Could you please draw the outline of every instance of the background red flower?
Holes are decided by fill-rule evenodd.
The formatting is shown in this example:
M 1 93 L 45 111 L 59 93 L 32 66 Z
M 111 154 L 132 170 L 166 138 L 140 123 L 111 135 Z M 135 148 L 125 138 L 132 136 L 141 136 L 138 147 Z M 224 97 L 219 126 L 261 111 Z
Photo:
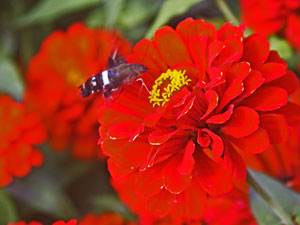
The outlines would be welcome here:
M 243 38 L 243 28 L 225 24 L 217 31 L 213 25 L 201 20 L 186 19 L 179 24 L 175 30 L 169 27 L 163 27 L 156 32 L 152 41 L 142 40 L 134 47 L 134 53 L 127 58 L 130 63 L 141 63 L 149 69 L 142 77 L 148 87 L 152 87 L 150 95 L 144 88 L 141 93 L 139 84 L 133 84 L 127 87 L 116 101 L 109 106 L 104 106 L 99 115 L 101 124 L 100 133 L 103 138 L 103 151 L 109 157 L 108 168 L 114 180 L 113 182 L 123 201 L 139 214 L 149 213 L 154 216 L 161 217 L 171 214 L 180 219 L 197 219 L 201 217 L 208 196 L 218 196 L 231 190 L 233 178 L 241 181 L 246 179 L 246 165 L 239 152 L 255 154 L 265 151 L 273 143 L 285 142 L 289 136 L 289 127 L 300 123 L 297 114 L 299 106 L 289 101 L 289 97 L 299 86 L 297 76 L 292 72 L 287 70 L 287 65 L 275 51 L 270 51 L 268 40 L 256 34 Z
M 35 145 L 42 144 L 46 138 L 46 134 L 43 126 L 36 115 L 27 112 L 25 109 L 23 104 L 16 102 L 10 97 L 5 95 L 0 95 L 0 122 L 1 126 L 0 133 L 0 187 L 6 186 L 8 184 L 13 180 L 13 177 L 24 177 L 31 171 L 32 167 L 40 166 L 43 161 L 43 156 L 39 150 L 35 149 Z
M 241 6 L 242 16 L 242 20 L 248 27 L 252 29 L 256 32 L 264 35 L 265 36 L 269 36 L 273 34 L 278 33 L 285 36 L 292 46 L 299 50 L 300 48 L 300 31 L 299 27 L 300 21 L 300 16 L 299 12 L 300 6 L 300 2 L 296 0 L 240 0 Z
M 131 51 L 131 44 L 116 32 L 103 29 L 93 29 L 85 27 L 82 23 L 76 23 L 69 27 L 66 32 L 60 31 L 56 31 L 46 38 L 39 51 L 30 62 L 26 78 L 27 87 L 25 97 L 25 102 L 30 109 L 39 114 L 45 123 L 49 134 L 50 143 L 53 149 L 60 151 L 71 148 L 72 153 L 75 157 L 83 159 L 89 159 L 98 157 L 100 152 L 97 143 L 98 138 L 97 131 L 98 127 L 97 118 L 97 110 L 103 103 L 102 96 L 96 95 L 87 99 L 83 99 L 79 94 L 78 86 L 86 81 L 87 78 L 94 74 L 106 69 L 109 56 L 116 50 L 120 56 L 125 56 Z
M 137 223 L 129 222 L 128 222 L 121 216 L 117 214 L 109 213 L 104 213 L 99 215 L 93 214 L 89 214 L 82 218 L 78 224 L 79 225 L 134 225 Z

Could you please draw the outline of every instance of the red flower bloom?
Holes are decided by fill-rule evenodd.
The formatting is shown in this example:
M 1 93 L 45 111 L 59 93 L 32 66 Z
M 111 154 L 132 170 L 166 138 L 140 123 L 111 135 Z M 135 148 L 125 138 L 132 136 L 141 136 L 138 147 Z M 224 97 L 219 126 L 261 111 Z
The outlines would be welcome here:
M 74 219 L 71 219 L 73 220 L 69 220 L 68 222 L 65 222 L 61 220 L 53 223 L 52 225 L 76 225 L 77 223 L 78 222 Z M 42 225 L 42 223 L 38 222 L 31 222 L 27 223 L 22 221 L 14 223 L 9 223 L 6 225 Z
M 135 223 L 131 222 L 127 222 L 119 215 L 111 213 L 106 213 L 104 214 L 99 215 L 89 214 L 81 219 L 78 225 L 135 225 Z
M 242 189 L 236 188 L 229 193 L 223 196 L 215 198 L 210 198 L 208 202 L 207 207 L 204 213 L 203 220 L 205 224 L 210 225 L 258 225 L 251 211 L 248 198 L 248 191 L 246 187 L 247 185 L 246 183 L 243 183 L 244 187 Z
M 97 143 L 98 136 L 97 131 L 98 127 L 97 120 L 97 110 L 103 103 L 102 97 L 96 95 L 87 99 L 83 99 L 79 94 L 78 86 L 84 82 L 92 75 L 106 69 L 109 56 L 115 48 L 119 54 L 124 56 L 130 53 L 131 47 L 129 42 L 115 32 L 102 29 L 92 29 L 85 27 L 82 23 L 77 23 L 68 28 L 66 32 L 60 31 L 56 31 L 46 38 L 38 54 L 33 57 L 30 63 L 26 77 L 27 87 L 25 101 L 29 108 L 40 115 L 45 121 L 50 138 L 50 142 L 53 148 L 58 151 L 62 151 L 71 146 L 72 154 L 78 158 L 89 159 L 99 155 L 99 147 Z
M 18 222 L 11 222 L 6 225 L 43 225 L 39 222 L 33 222 L 35 221 L 27 223 L 22 221 Z
M 74 219 L 70 220 L 67 222 L 61 220 L 53 223 L 52 225 L 76 225 L 77 223 L 78 222 Z
M 32 166 L 40 166 L 43 161 L 43 155 L 32 146 L 38 145 L 44 142 L 46 138 L 46 134 L 42 125 L 38 120 L 36 115 L 30 114 L 24 109 L 24 105 L 16 102 L 11 97 L 2 95 L 0 98 L 0 122 L 1 126 L 0 133 L 0 187 L 6 186 L 8 184 L 12 181 L 13 177 L 24 177 L 31 171 Z
M 244 23 L 256 32 L 264 35 L 265 36 L 269 36 L 284 30 L 283 32 L 288 40 L 296 49 L 300 50 L 300 30 L 299 26 L 300 22 L 300 16 L 299 12 L 300 8 L 300 1 L 296 0 L 240 0 L 241 4 L 242 15 L 242 19 Z
M 151 95 L 144 89 L 141 94 L 139 84 L 132 84 L 125 89 L 120 97 L 109 106 L 104 106 L 99 115 L 101 125 L 100 132 L 103 139 L 103 151 L 109 157 L 108 168 L 115 181 L 113 182 L 122 199 L 138 214 L 149 213 L 160 218 L 174 212 L 177 217 L 196 219 L 201 216 L 208 195 L 217 196 L 231 190 L 233 176 L 241 181 L 246 179 L 246 166 L 239 152 L 254 154 L 262 152 L 268 148 L 270 143 L 285 142 L 289 135 L 289 126 L 299 122 L 297 115 L 300 107 L 290 102 L 288 96 L 299 86 L 297 76 L 287 69 L 286 64 L 275 51 L 270 51 L 268 40 L 257 34 L 244 38 L 242 28 L 226 24 L 216 31 L 214 26 L 202 20 L 186 19 L 177 26 L 176 30 L 166 26 L 156 32 L 153 41 L 143 40 L 135 46 L 134 53 L 127 58 L 130 62 L 143 63 L 149 69 L 142 77 L 149 88 L 152 86 Z

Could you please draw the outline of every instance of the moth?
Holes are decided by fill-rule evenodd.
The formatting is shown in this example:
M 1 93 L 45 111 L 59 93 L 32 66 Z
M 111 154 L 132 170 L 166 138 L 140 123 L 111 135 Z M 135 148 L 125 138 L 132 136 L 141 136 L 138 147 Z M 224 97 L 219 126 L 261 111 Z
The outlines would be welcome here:
M 82 97 L 87 97 L 96 92 L 101 92 L 107 100 L 111 95 L 112 93 L 118 90 L 127 84 L 129 84 L 134 81 L 141 80 L 144 85 L 144 81 L 140 79 L 136 79 L 139 75 L 147 71 L 147 68 L 141 64 L 128 63 L 121 57 L 116 56 L 116 50 L 113 55 L 109 59 L 109 67 L 108 69 L 94 75 L 89 78 L 86 82 L 82 84 L 78 87 L 81 91 L 80 93 Z

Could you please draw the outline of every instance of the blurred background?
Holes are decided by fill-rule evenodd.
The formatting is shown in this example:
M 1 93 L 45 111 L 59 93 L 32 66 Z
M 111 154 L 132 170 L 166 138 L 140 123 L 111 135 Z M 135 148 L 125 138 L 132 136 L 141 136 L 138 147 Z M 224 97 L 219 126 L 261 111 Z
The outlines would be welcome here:
M 18 101 L 22 103 L 25 86 L 24 82 L 28 64 L 33 56 L 39 51 L 42 42 L 49 34 L 58 29 L 65 30 L 74 23 L 80 21 L 90 28 L 98 28 L 117 29 L 133 44 L 146 37 L 151 38 L 155 30 L 162 25 L 167 24 L 174 27 L 183 19 L 188 17 L 203 18 L 213 23 L 218 27 L 226 21 L 213 0 L 108 0 L 2 0 L 0 10 L 0 93 L 8 94 Z M 74 159 L 68 151 L 57 153 L 52 151 L 50 146 L 47 142 L 38 148 L 43 152 L 45 160 L 42 166 L 34 169 L 26 178 L 15 178 L 13 182 L 5 188 L 0 188 L 0 224 L 5 224 L 9 221 L 23 220 L 28 221 L 33 219 L 48 224 L 54 220 L 61 219 L 77 218 L 89 212 L 99 213 L 104 212 L 116 212 L 122 214 L 125 218 L 132 219 L 136 218 L 120 201 L 110 185 L 105 161 L 96 159 L 87 161 Z M 271 47 L 276 48 L 283 58 L 287 59 L 292 69 L 296 68 L 297 56 L 290 49 L 286 42 L 278 38 L 272 38 Z M 239 5 L 236 0 L 231 0 L 227 2 L 234 15 L 239 19 Z

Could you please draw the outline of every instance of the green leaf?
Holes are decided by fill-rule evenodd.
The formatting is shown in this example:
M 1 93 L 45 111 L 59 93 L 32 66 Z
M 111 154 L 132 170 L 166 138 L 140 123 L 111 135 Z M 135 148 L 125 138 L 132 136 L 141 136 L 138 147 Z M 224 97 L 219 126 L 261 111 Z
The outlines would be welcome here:
M 248 172 L 258 185 L 279 208 L 283 212 L 288 216 L 290 220 L 295 217 L 299 217 L 300 209 L 300 195 L 287 187 L 281 183 L 271 178 L 264 174 L 257 172 L 253 170 L 248 170 Z M 251 207 L 255 217 L 260 225 L 279 224 L 284 224 L 279 217 L 278 211 L 273 207 L 272 209 L 270 206 L 261 195 L 257 194 L 254 190 L 250 190 L 250 197 Z
M 31 173 L 26 179 L 15 179 L 14 183 L 9 186 L 9 192 L 16 198 L 23 202 L 26 207 L 30 207 L 40 212 L 47 213 L 56 217 L 60 219 L 64 219 L 77 218 L 78 214 L 70 199 L 60 187 L 56 185 L 56 181 L 46 176 L 44 178 L 39 176 L 37 180 Z
M 101 8 L 97 8 L 95 9 L 89 14 L 88 15 L 85 20 L 86 25 L 90 27 L 99 27 L 104 26 L 105 22 L 105 14 L 104 9 L 102 6 Z
M 275 36 L 273 36 L 269 39 L 270 45 L 270 49 L 272 50 L 276 50 L 279 54 L 284 60 L 289 60 L 291 58 L 292 54 L 292 50 L 290 46 L 286 40 Z
M 139 0 L 128 0 L 126 6 L 125 4 L 124 9 L 121 13 L 120 18 L 118 22 L 120 26 L 124 29 L 129 29 L 135 27 L 136 27 L 142 24 L 147 20 L 154 15 L 154 14 L 158 9 L 161 3 L 160 1 L 146 0 L 143 1 Z
M 104 0 L 47 0 L 42 0 L 44 1 L 39 1 L 39 3 L 30 11 L 26 14 L 22 16 L 16 21 L 16 25 L 21 26 L 28 26 L 38 24 L 42 24 L 51 22 L 66 14 L 82 10 L 96 5 L 102 2 Z
M 264 201 L 260 195 L 255 192 L 251 187 L 250 189 L 250 197 L 251 207 L 253 214 L 259 223 L 261 225 L 270 225 L 268 224 L 277 225 L 281 225 L 282 223 L 280 219 L 272 210 L 268 204 Z
M 113 27 L 116 23 L 120 15 L 120 13 L 123 8 L 124 4 L 124 0 L 106 0 L 104 8 L 105 6 L 105 26 L 108 27 Z
M 18 70 L 16 65 L 12 60 L 7 57 L 3 56 L 0 56 L 0 93 L 3 93 L 8 94 L 12 96 L 17 100 L 21 100 L 23 95 L 24 88 L 23 83 L 20 77 L 21 77 Z
M 176 16 L 180 15 L 184 13 L 196 3 L 203 1 L 201 0 L 165 0 L 162 6 L 156 19 L 148 31 L 146 35 L 146 38 L 151 38 L 157 29 L 168 22 L 170 19 Z
M 5 190 L 4 189 L 0 189 L 0 224 L 6 224 L 9 222 L 16 222 L 18 219 L 15 207 L 12 201 Z
M 134 220 L 134 216 L 128 209 L 120 200 L 116 195 L 117 194 L 108 193 L 104 193 L 106 194 L 101 195 L 96 198 L 95 197 L 94 204 L 95 212 L 99 214 L 105 212 L 113 212 L 122 215 L 123 218 L 130 220 Z

